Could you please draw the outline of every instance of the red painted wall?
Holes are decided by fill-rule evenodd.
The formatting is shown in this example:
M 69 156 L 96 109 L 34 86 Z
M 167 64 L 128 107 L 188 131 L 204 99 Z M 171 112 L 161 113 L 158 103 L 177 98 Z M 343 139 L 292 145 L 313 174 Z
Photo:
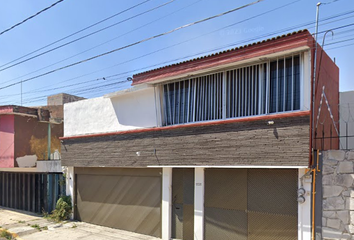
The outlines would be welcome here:
M 14 154 L 14 116 L 12 115 L 4 115 L 0 116 L 0 168 L 8 168 L 15 167 Z
M 28 155 L 37 155 L 38 160 L 47 160 L 48 153 L 47 148 L 48 150 L 48 137 L 48 123 L 39 122 L 37 118 L 28 117 L 22 116 L 15 116 L 15 130 L 16 134 L 14 139 L 15 141 L 15 158 L 22 157 Z M 59 124 L 51 124 L 51 153 L 53 153 L 56 149 L 60 151 L 61 150 L 61 146 L 59 138 L 63 136 L 63 123 Z
M 317 55 L 316 82 L 315 87 L 316 91 L 315 96 L 315 122 L 314 126 L 316 133 L 314 137 L 324 139 L 316 139 L 312 142 L 314 143 L 313 148 L 323 150 L 335 149 L 339 149 L 339 141 L 338 136 L 336 132 L 335 127 L 336 126 L 339 132 L 339 69 L 329 56 L 324 52 L 322 48 L 318 46 Z M 325 87 L 324 93 L 327 97 L 330 108 L 332 112 L 334 121 L 332 119 L 326 103 L 324 98 L 323 100 L 319 117 L 317 128 L 316 127 L 317 118 L 319 110 L 321 97 L 323 86 Z M 315 51 L 313 48 L 312 53 L 313 57 Z M 331 136 L 336 138 L 330 138 Z M 313 75 L 313 69 L 312 72 Z

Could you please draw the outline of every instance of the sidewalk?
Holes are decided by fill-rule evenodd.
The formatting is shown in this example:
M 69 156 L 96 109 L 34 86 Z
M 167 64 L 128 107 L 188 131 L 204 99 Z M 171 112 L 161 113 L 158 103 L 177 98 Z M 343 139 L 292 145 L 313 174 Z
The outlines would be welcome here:
M 60 223 L 51 222 L 41 217 L 41 216 L 26 212 L 0 207 L 0 228 L 5 229 L 14 235 L 19 240 L 45 240 L 49 239 L 54 240 L 74 240 L 78 239 L 83 240 L 153 240 L 158 240 L 160 239 L 149 236 L 126 231 L 80 222 L 75 222 L 71 221 Z

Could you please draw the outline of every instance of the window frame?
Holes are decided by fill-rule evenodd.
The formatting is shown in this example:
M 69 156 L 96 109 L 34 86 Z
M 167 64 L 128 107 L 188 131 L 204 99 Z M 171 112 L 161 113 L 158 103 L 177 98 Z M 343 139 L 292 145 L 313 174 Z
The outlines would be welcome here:
M 230 67 L 218 70 L 210 71 L 188 77 L 181 78 L 159 83 L 155 85 L 158 89 L 160 97 L 160 106 L 159 121 L 162 126 L 169 126 L 221 120 L 236 119 L 285 113 L 302 111 L 304 100 L 304 51 L 302 51 L 271 58 L 257 62 L 252 62 L 244 64 L 234 65 Z M 255 72 L 247 73 L 247 69 L 256 68 L 258 67 L 257 73 L 258 79 L 258 89 L 256 90 L 258 97 L 258 114 L 252 115 L 233 117 L 226 117 L 227 113 L 226 106 L 228 102 L 227 95 L 227 86 L 229 86 L 227 78 L 229 73 L 235 70 L 240 70 L 239 73 L 242 76 L 240 80 L 243 85 L 251 85 L 246 83 L 245 75 L 252 74 L 252 78 L 255 78 Z M 196 112 L 199 102 L 197 98 L 197 87 L 200 86 L 200 82 L 205 78 L 205 82 L 213 75 L 218 75 L 222 73 L 222 99 L 221 118 L 211 119 L 196 121 L 198 112 Z M 187 114 L 187 122 L 177 123 L 173 120 L 171 125 L 166 123 L 167 114 L 166 113 L 164 86 L 172 83 L 176 84 L 178 82 L 186 82 L 183 84 L 193 88 L 193 94 L 188 90 L 188 101 L 190 101 L 193 96 L 193 104 L 188 104 L 193 106 L 192 112 L 188 111 L 184 114 Z M 279 103 L 276 100 L 276 112 L 270 112 L 270 63 L 276 61 L 277 66 L 276 70 L 277 80 L 277 85 L 278 83 L 279 65 L 278 60 L 283 60 L 283 79 L 284 77 L 283 107 L 284 111 L 279 111 L 278 107 Z M 287 59 L 292 58 L 292 66 L 291 71 L 292 85 L 291 110 L 286 110 L 286 96 L 287 92 L 286 85 L 287 78 L 286 73 Z M 294 67 L 294 57 L 299 56 L 299 109 L 294 110 Z M 239 98 L 237 110 L 240 113 L 240 107 L 244 105 L 246 100 L 238 97 Z M 207 100 L 212 102 L 212 99 L 217 95 L 213 95 Z M 189 114 L 193 114 L 192 121 L 189 121 Z M 218 93 L 218 88 L 212 91 Z M 279 98 L 278 93 L 277 93 L 275 98 Z M 208 88 L 211 90 L 210 84 Z M 205 103 L 203 109 L 206 108 Z M 204 86 L 201 91 L 204 91 Z M 174 104 L 173 108 L 177 107 Z M 216 108 L 217 106 L 211 107 Z

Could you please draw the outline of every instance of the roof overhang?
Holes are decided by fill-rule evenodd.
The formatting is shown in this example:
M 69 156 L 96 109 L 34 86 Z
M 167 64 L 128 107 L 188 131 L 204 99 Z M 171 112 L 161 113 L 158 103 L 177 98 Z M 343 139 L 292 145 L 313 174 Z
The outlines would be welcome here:
M 296 32 L 255 43 L 250 44 L 236 48 L 213 54 L 166 66 L 133 75 L 133 85 L 139 85 L 145 83 L 155 84 L 167 81 L 190 77 L 193 76 L 206 73 L 224 70 L 228 68 L 240 66 L 252 63 L 261 63 L 266 58 L 273 58 L 311 49 L 314 43 L 314 39 L 307 30 L 305 30 Z
M 149 81 L 149 84 L 159 84 L 159 83 L 186 79 L 196 77 L 202 75 L 223 71 L 253 64 L 260 64 L 265 62 L 269 59 L 275 59 L 281 57 L 283 57 L 287 55 L 300 53 L 306 51 L 311 48 L 307 46 L 302 46 L 294 49 L 277 52 L 255 57 L 225 64 L 221 65 L 214 66 L 209 68 L 201 69 L 172 76 L 167 76 L 153 80 Z M 137 87 L 141 85 L 140 84 L 135 86 Z

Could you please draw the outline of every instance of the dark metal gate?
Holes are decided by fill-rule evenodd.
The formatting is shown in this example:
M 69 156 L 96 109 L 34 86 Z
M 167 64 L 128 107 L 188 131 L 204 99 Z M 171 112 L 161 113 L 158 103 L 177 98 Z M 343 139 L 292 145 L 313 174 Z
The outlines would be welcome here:
M 253 240 L 297 240 L 297 170 L 291 170 L 249 169 L 205 169 L 205 240 L 212 240 L 216 239 L 225 240 L 238 239 Z
M 55 208 L 56 202 L 59 199 L 60 195 L 64 193 L 65 189 L 65 182 L 62 178 L 62 174 L 33 173 L 13 172 L 0 172 L 0 206 L 39 213 L 46 212 L 50 212 Z
M 173 198 L 172 215 L 172 239 L 194 240 L 194 168 L 184 169 L 180 169 L 176 168 L 178 169 L 173 169 L 172 176 L 172 194 Z

